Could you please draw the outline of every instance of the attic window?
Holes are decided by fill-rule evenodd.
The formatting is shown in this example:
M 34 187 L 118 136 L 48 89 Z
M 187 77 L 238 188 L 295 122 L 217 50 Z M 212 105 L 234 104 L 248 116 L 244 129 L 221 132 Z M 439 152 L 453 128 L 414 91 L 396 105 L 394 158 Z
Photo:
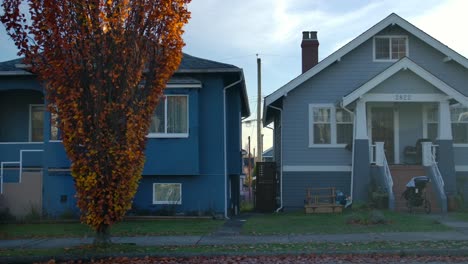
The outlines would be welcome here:
M 407 56 L 408 52 L 408 38 L 405 36 L 375 36 L 374 39 L 374 61 L 395 61 Z

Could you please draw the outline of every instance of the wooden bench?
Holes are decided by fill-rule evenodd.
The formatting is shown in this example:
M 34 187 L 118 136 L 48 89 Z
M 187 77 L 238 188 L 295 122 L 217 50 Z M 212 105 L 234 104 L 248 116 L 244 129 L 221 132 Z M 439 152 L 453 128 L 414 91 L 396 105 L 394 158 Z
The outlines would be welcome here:
M 343 206 L 339 204 L 336 204 L 336 193 L 334 187 L 330 187 L 326 188 L 307 188 L 306 193 L 305 206 L 304 204 L 305 213 L 309 214 L 310 213 L 341 213 Z

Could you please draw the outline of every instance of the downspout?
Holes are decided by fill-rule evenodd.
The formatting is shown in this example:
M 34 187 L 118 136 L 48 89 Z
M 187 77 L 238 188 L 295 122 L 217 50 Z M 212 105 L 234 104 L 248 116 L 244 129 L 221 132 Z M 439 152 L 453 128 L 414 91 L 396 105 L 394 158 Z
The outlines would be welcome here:
M 353 197 L 353 191 L 354 173 L 354 164 L 355 148 L 354 143 L 353 141 L 352 150 L 352 160 L 351 173 L 350 190 L 350 194 L 351 200 Z M 356 120 L 354 112 L 351 111 L 344 106 L 343 101 L 340 102 L 340 107 L 349 113 L 353 116 L 353 140 L 354 142 L 356 131 Z
M 244 80 L 243 74 L 241 74 L 240 79 L 237 81 L 228 85 L 223 88 L 223 106 L 224 134 L 224 184 L 224 205 L 225 203 L 224 210 L 224 217 L 229 220 L 228 213 L 227 194 L 228 190 L 228 186 L 227 181 L 228 177 L 227 160 L 227 126 L 226 117 L 227 119 L 226 112 L 226 90 L 235 86 L 240 83 Z
M 282 210 L 283 208 L 283 161 L 283 124 L 282 109 L 271 105 L 267 106 L 280 112 L 281 120 L 280 127 L 281 125 L 280 134 L 280 157 L 281 155 L 280 162 L 281 166 L 280 175 L 280 207 L 276 209 L 277 210 L 274 212 L 278 212 Z

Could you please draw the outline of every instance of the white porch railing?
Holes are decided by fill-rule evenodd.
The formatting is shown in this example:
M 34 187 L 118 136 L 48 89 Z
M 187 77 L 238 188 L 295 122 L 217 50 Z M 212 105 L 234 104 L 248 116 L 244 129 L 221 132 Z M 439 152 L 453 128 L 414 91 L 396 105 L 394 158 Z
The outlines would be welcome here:
M 370 163 L 378 166 L 383 168 L 383 175 L 385 186 L 387 190 L 389 202 L 389 209 L 394 210 L 395 203 L 395 199 L 393 189 L 393 181 L 389 166 L 385 155 L 384 146 L 384 142 L 376 142 L 375 145 L 370 145 Z
M 42 152 L 45 150 L 31 149 L 26 149 L 24 150 L 20 150 L 20 160 L 18 161 L 8 161 L 0 162 L 0 194 L 3 194 L 4 184 L 4 170 L 6 166 L 11 165 L 18 165 L 19 167 L 19 174 L 18 183 L 22 182 L 23 162 L 23 153 L 32 152 Z
M 447 198 L 445 192 L 444 185 L 444 181 L 440 171 L 437 164 L 436 157 L 436 149 L 439 145 L 433 145 L 432 142 L 421 142 L 422 146 L 422 162 L 424 166 L 430 167 L 432 174 L 440 199 L 442 212 L 447 212 Z

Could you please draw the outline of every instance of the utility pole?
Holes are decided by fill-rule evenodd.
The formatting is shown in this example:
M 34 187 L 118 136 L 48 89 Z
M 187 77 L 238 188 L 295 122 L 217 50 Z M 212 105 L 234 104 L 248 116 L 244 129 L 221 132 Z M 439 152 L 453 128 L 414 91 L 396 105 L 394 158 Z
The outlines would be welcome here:
M 259 58 L 257 53 L 257 73 L 258 83 L 257 104 L 257 161 L 260 162 L 262 161 L 262 154 L 263 150 L 262 145 L 262 140 L 261 136 L 262 128 L 261 104 L 261 98 L 262 100 L 261 91 L 261 58 Z
M 248 180 L 249 198 L 249 202 L 252 202 L 252 175 L 251 170 L 252 166 L 251 161 L 251 153 L 250 136 L 248 136 Z

